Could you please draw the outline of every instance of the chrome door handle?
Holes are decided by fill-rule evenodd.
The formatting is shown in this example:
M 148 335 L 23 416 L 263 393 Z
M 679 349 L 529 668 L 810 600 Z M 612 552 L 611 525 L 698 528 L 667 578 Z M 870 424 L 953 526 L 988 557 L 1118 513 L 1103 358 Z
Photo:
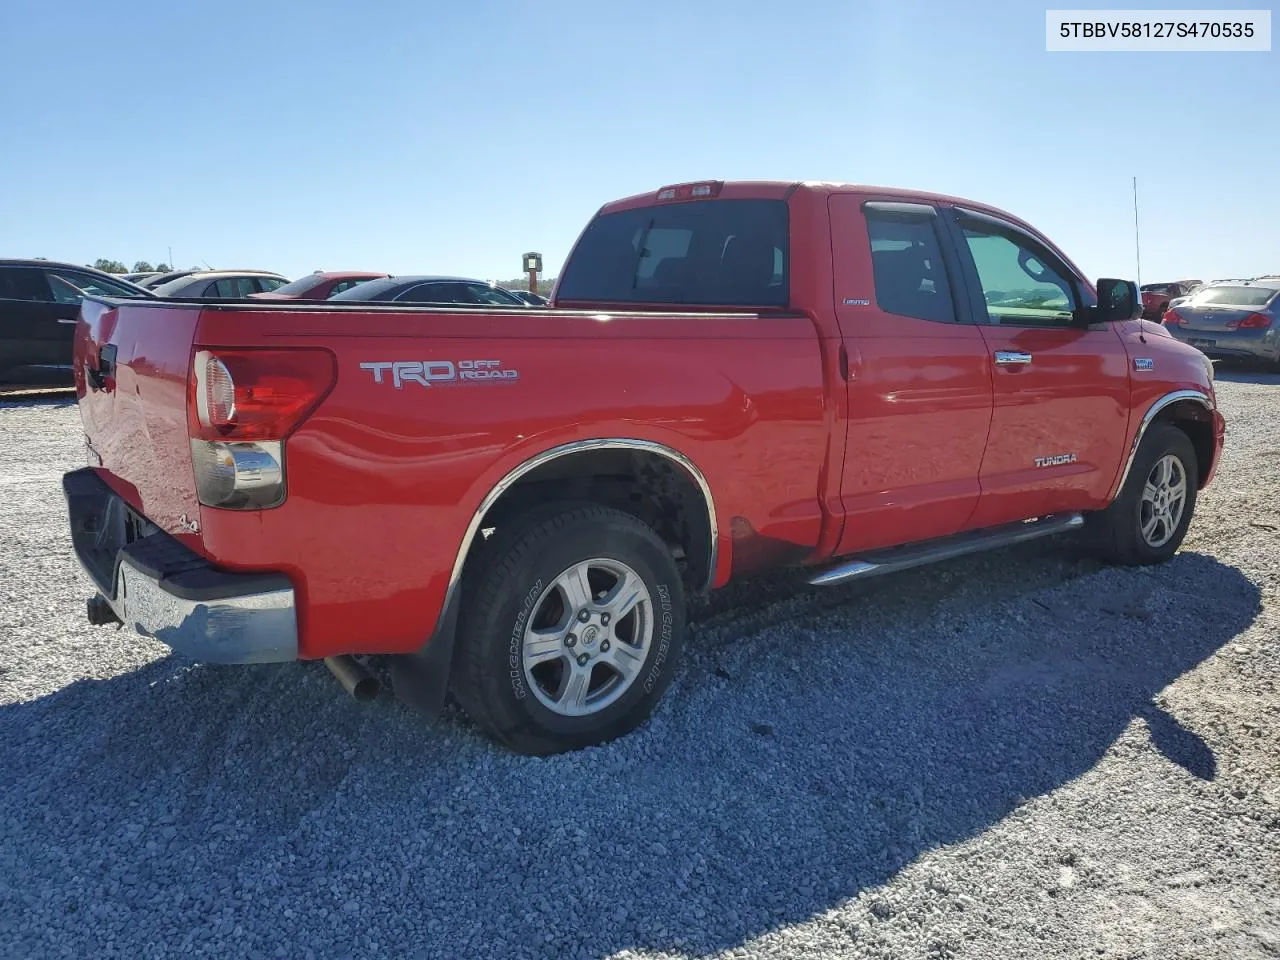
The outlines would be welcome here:
M 78 322 L 76 319 L 58 318 L 57 321 L 60 324 L 66 324 L 73 325 Z
M 1026 365 L 1032 362 L 1032 354 L 1014 351 L 995 351 L 995 363 L 1002 366 L 1019 365 Z

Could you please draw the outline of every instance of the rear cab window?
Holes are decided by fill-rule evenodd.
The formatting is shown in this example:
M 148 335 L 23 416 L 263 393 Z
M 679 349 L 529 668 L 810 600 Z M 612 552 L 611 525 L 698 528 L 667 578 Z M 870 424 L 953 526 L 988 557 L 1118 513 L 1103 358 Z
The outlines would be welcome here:
M 557 299 L 562 302 L 723 306 L 786 307 L 789 300 L 789 257 L 788 212 L 785 200 L 743 199 L 713 199 L 659 204 L 599 215 L 587 226 L 559 280 Z
M 1194 305 L 1215 305 L 1249 307 L 1263 307 L 1279 292 L 1276 287 L 1259 286 L 1225 285 L 1205 288 L 1193 296 Z

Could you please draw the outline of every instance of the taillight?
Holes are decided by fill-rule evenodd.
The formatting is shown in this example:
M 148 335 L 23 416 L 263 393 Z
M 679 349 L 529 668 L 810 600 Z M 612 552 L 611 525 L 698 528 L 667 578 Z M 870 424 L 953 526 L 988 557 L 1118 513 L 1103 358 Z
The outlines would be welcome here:
M 1227 324 L 1229 329 L 1267 329 L 1271 324 L 1271 318 L 1261 313 L 1255 312 L 1236 322 Z
M 1187 320 L 1180 315 L 1173 309 L 1169 309 L 1163 314 L 1162 321 L 1163 325 L 1168 326 L 1181 326 L 1187 324 Z
M 284 441 L 331 389 L 336 379 L 332 354 L 318 349 L 276 350 L 206 350 L 196 352 L 188 402 L 188 422 L 198 498 L 203 505 L 235 509 L 262 509 L 278 505 L 285 499 Z

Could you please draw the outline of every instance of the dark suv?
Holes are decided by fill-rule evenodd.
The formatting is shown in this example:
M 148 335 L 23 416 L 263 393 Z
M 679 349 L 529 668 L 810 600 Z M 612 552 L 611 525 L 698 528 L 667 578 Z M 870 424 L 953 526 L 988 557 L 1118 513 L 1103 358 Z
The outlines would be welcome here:
M 83 294 L 136 298 L 152 297 L 148 292 L 128 282 L 91 268 L 41 260 L 0 260 L 0 386 L 23 385 L 62 385 L 71 383 L 72 337 Z

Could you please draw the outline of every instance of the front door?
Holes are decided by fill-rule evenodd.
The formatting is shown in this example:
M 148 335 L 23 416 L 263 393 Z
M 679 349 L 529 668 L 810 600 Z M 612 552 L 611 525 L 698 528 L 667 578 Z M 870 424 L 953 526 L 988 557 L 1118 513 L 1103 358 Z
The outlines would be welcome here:
M 982 498 L 969 526 L 980 527 L 1061 512 L 1104 508 L 1122 456 L 1128 421 L 1130 384 L 1127 353 L 1116 329 L 1109 324 L 1081 324 L 1079 308 L 1097 303 L 1083 279 L 1044 240 L 1013 224 L 987 216 L 959 211 L 949 219 L 971 288 L 982 292 L 974 312 L 985 311 L 987 323 L 980 327 L 991 365 L 994 389 L 994 412 L 980 475 Z
M 847 422 L 841 498 L 845 522 L 836 555 L 948 535 L 963 529 L 979 500 L 979 471 L 992 412 L 992 381 L 986 343 L 974 322 L 955 251 L 945 245 L 937 208 L 929 204 L 892 202 L 854 194 L 836 194 L 829 198 L 836 308 L 846 359 Z

